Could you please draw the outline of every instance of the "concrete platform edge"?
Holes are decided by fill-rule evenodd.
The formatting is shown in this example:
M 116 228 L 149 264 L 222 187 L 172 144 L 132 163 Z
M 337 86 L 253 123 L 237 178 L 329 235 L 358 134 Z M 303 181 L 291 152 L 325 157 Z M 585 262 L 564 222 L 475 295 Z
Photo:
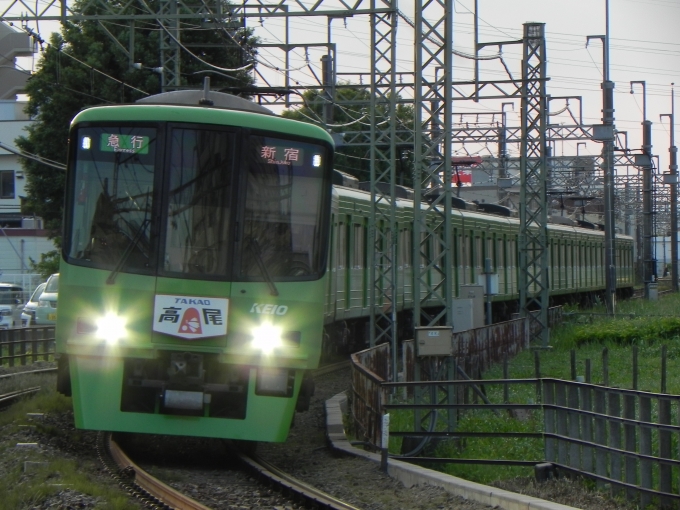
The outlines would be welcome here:
M 505 510 L 577 510 L 572 507 L 480 484 L 394 459 L 390 459 L 388 463 L 388 475 L 403 483 L 407 488 L 415 485 L 424 484 L 441 487 L 449 493 Z M 346 407 L 347 399 L 346 394 L 340 393 L 325 402 L 327 436 L 333 448 L 351 455 L 364 458 L 375 463 L 380 464 L 380 455 L 365 451 L 352 445 L 346 437 L 342 418 Z

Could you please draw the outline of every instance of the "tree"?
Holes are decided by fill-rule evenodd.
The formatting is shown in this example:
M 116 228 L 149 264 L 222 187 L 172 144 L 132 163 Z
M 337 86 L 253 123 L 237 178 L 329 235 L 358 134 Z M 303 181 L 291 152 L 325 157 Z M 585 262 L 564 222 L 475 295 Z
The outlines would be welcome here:
M 332 121 L 327 124 L 331 133 L 345 133 L 345 139 L 349 138 L 348 134 L 363 131 L 368 142 L 370 127 L 370 119 L 367 112 L 370 107 L 370 90 L 364 87 L 350 85 L 345 83 L 336 86 Z M 361 181 L 370 180 L 370 145 L 341 145 L 337 147 L 334 163 L 335 168 L 356 177 Z M 324 127 L 323 116 L 324 106 L 330 104 L 323 90 L 307 90 L 303 95 L 305 107 L 283 111 L 282 116 L 301 121 L 316 123 Z M 397 130 L 406 131 L 413 131 L 414 114 L 412 106 L 397 102 L 396 120 L 389 119 L 388 104 L 380 104 L 376 109 L 376 125 L 378 129 L 388 129 L 389 122 L 397 122 Z M 398 147 L 399 157 L 397 164 L 398 183 L 412 186 L 410 155 L 413 147 Z
M 160 37 L 163 32 L 159 24 L 154 22 L 136 22 L 134 37 L 134 61 L 142 64 L 144 68 L 134 69 L 124 50 L 113 41 L 123 41 L 124 46 L 129 39 L 129 24 L 112 21 L 78 20 L 64 23 L 60 34 L 53 34 L 41 57 L 37 70 L 28 81 L 26 88 L 29 99 L 26 111 L 35 121 L 27 130 L 27 134 L 14 142 L 23 151 L 59 162 L 66 162 L 69 122 L 80 110 L 93 105 L 130 102 L 159 91 L 160 77 L 146 68 L 160 67 Z M 219 29 L 202 29 L 190 20 L 181 27 L 181 42 L 187 49 L 181 51 L 181 87 L 202 88 L 204 71 L 210 71 L 212 88 L 250 86 L 253 81 L 247 70 L 230 72 L 221 70 L 217 73 L 204 62 L 226 69 L 236 69 L 253 62 L 255 54 L 252 49 L 254 42 L 250 30 L 242 28 L 231 34 Z M 56 234 L 61 228 L 65 173 L 25 158 L 22 162 L 27 177 L 25 209 L 44 218 L 46 227 Z M 102 4 L 81 0 L 73 5 L 73 13 L 87 15 L 102 14 Z M 135 3 L 130 1 L 124 14 L 138 14 Z M 146 4 L 157 13 L 159 0 L 147 0 Z M 224 3 L 223 12 L 229 11 Z

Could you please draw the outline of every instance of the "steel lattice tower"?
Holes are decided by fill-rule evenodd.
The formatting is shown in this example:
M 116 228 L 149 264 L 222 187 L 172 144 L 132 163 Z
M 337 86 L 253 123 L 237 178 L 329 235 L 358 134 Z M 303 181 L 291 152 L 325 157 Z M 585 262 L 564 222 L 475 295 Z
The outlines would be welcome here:
M 547 345 L 549 337 L 548 320 L 548 261 L 547 232 L 546 153 L 546 71 L 544 23 L 529 23 L 524 25 L 523 64 L 523 80 L 521 105 L 522 113 L 522 138 L 520 163 L 521 181 L 519 255 L 519 267 L 520 275 L 519 284 L 520 306 L 522 313 L 530 318 L 530 329 L 532 338 L 541 338 L 543 346 Z
M 414 317 L 415 325 L 441 325 L 452 326 L 453 292 L 453 245 L 451 221 L 452 174 L 451 161 L 452 118 L 453 18 L 453 0 L 441 0 L 416 4 L 415 29 L 415 98 L 414 185 L 415 203 L 422 203 L 421 207 L 414 207 L 413 249 L 413 273 Z M 440 192 L 432 201 L 425 200 L 426 193 L 434 188 L 440 188 Z M 425 310 L 424 303 L 435 301 L 437 306 L 435 313 L 431 314 Z
M 180 50 L 179 43 L 180 39 L 179 20 L 176 16 L 178 12 L 177 0 L 161 0 L 159 10 L 159 23 L 161 28 L 160 43 L 160 58 L 163 71 L 161 75 L 161 86 L 162 92 L 177 89 L 180 85 Z M 163 18 L 169 15 L 168 19 Z
M 396 179 L 397 141 L 396 104 L 396 37 L 398 17 L 396 6 L 389 12 L 371 14 L 371 51 L 375 57 L 371 62 L 370 135 L 370 181 L 371 203 L 369 237 L 369 245 L 374 248 L 369 251 L 370 276 L 371 280 L 370 302 L 375 305 L 371 307 L 370 324 L 371 328 L 370 345 L 388 341 L 392 346 L 392 371 L 396 374 L 397 336 L 397 242 L 398 230 L 396 216 Z M 382 110 L 389 122 L 386 127 L 379 126 L 379 115 Z

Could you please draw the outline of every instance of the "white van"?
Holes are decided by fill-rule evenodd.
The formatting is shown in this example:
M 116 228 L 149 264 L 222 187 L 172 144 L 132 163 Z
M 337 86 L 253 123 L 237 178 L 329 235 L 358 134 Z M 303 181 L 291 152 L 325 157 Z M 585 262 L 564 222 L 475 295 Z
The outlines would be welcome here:
M 6 283 L 0 283 L 0 329 L 8 329 L 14 327 L 21 327 L 21 311 L 24 298 L 24 293 L 22 287 Z

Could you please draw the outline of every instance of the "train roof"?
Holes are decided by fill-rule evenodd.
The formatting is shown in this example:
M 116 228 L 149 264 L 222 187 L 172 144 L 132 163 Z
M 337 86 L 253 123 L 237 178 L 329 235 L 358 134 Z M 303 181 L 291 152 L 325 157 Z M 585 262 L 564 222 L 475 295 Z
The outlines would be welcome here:
M 520 221 L 519 218 L 500 215 L 479 211 L 467 210 L 452 208 L 452 215 L 458 216 L 464 219 L 483 222 L 492 222 L 499 225 L 505 224 L 514 226 L 518 229 Z M 553 233 L 576 234 L 581 235 L 586 234 L 604 238 L 604 232 L 600 230 L 596 230 L 579 226 L 578 224 L 572 225 L 556 223 L 549 223 L 548 227 Z M 341 186 L 334 186 L 334 190 L 339 198 L 359 200 L 366 202 L 370 202 L 370 192 Z M 397 197 L 396 202 L 398 209 L 412 208 L 414 203 L 413 200 L 401 198 Z M 617 234 L 616 239 L 627 240 L 632 240 L 631 236 Z M 421 208 L 425 207 L 427 203 L 423 202 Z
M 263 130 L 295 135 L 304 138 L 311 138 L 324 141 L 334 146 L 333 140 L 329 133 L 315 125 L 289 119 L 259 111 L 228 108 L 215 105 L 188 105 L 148 102 L 142 102 L 133 104 L 122 104 L 91 107 L 79 112 L 71 122 L 72 128 L 76 123 L 89 122 L 169 122 L 207 124 L 250 128 L 256 130 Z
M 258 104 L 243 98 L 229 94 L 214 91 L 188 90 L 177 90 L 153 95 L 142 98 L 136 101 L 137 103 L 152 104 L 167 104 L 185 106 L 212 106 L 234 110 L 239 110 L 271 115 L 275 115 L 272 111 Z

